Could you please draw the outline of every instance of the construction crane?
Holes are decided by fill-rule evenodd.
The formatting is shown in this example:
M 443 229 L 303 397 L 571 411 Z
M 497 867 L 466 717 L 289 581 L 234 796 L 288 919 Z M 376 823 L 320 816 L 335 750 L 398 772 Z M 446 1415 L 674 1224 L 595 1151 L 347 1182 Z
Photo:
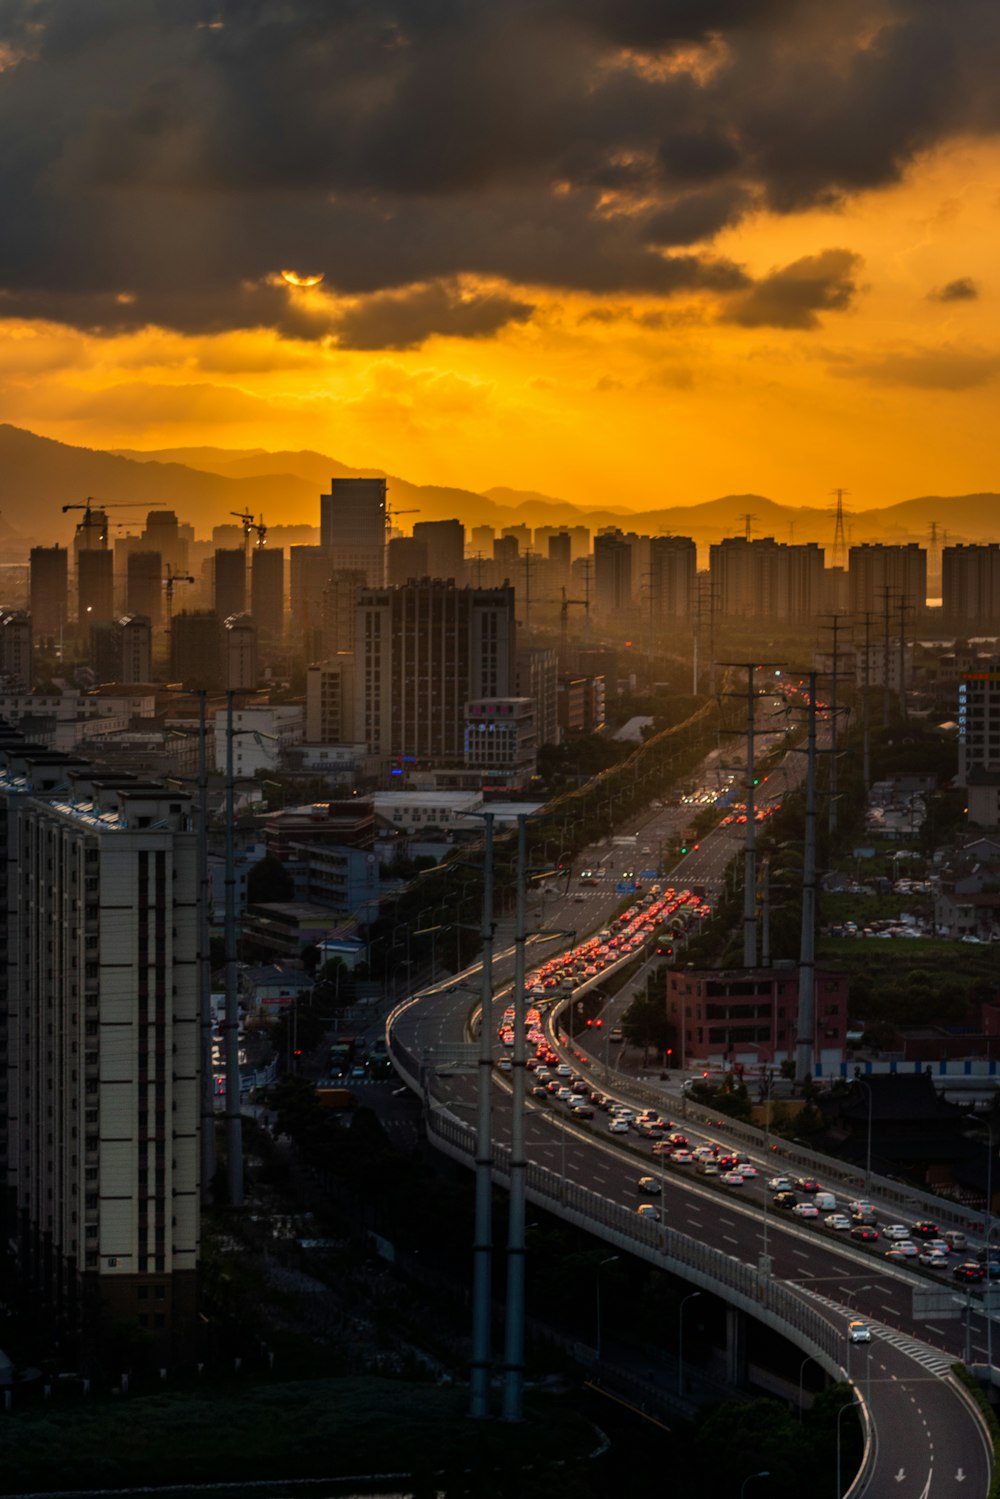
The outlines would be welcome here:
M 192 575 L 175 572 L 169 562 L 166 565 L 166 572 L 162 579 L 166 600 L 166 626 L 168 633 L 171 629 L 174 586 L 178 583 L 195 583 L 195 579 Z
M 164 506 L 149 506 L 139 502 L 106 503 L 89 496 L 83 504 L 66 504 L 61 507 L 63 513 L 73 510 L 84 510 L 83 519 L 76 525 L 76 533 L 88 532 L 95 526 L 99 527 L 100 546 L 106 547 L 108 540 L 108 523 L 105 511 L 112 508 L 134 508 L 152 510 L 168 508 Z
M 393 523 L 398 516 L 408 514 L 419 513 L 418 507 L 408 509 L 398 510 L 391 509 L 387 501 L 386 508 L 386 533 L 387 537 L 392 529 Z
M 249 545 L 249 540 L 252 533 L 256 531 L 257 535 L 256 547 L 263 547 L 266 543 L 268 527 L 264 522 L 262 513 L 258 521 L 254 521 L 253 514 L 247 510 L 243 512 L 230 512 L 231 515 L 242 522 L 245 542 Z

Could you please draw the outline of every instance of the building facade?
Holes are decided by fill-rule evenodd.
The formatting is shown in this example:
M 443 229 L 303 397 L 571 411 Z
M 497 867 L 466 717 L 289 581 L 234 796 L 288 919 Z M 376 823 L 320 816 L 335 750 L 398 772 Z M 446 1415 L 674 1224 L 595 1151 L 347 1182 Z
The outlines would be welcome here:
M 358 570 L 364 573 L 367 586 L 379 587 L 384 583 L 387 530 L 386 480 L 377 478 L 332 479 L 330 493 L 320 496 L 320 542 L 330 553 L 332 568 Z
M 5 923 L 7 1200 L 27 1292 L 74 1327 L 93 1328 L 134 1320 L 165 1354 L 189 1348 L 194 1329 L 196 1273 L 200 1239 L 198 897 L 196 843 L 185 794 L 120 773 L 98 773 L 84 762 L 16 742 L 9 730 L 0 745 L 0 832 L 3 842 L 2 916 Z
M 678 1061 L 681 1068 L 704 1064 L 729 1067 L 736 1063 L 746 1066 L 770 1065 L 795 1058 L 799 985 L 798 968 L 793 965 L 779 965 L 769 968 L 718 970 L 669 969 L 667 975 L 667 1017 L 675 1026 Z M 842 1060 L 848 1021 L 848 976 L 818 969 L 815 976 L 815 1011 L 814 1054 L 817 1061 L 831 1064 Z

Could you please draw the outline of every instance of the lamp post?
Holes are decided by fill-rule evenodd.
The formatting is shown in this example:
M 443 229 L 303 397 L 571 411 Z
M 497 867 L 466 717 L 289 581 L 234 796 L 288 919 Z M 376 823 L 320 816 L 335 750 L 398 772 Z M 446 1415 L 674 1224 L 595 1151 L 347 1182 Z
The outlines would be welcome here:
M 600 1271 L 606 1265 L 617 1262 L 620 1257 L 616 1255 L 602 1260 L 596 1265 L 596 1359 L 599 1364 L 602 1357 L 601 1289 L 601 1282 Z
M 755 1479 L 770 1477 L 769 1470 L 762 1470 L 758 1472 L 747 1476 L 743 1481 L 741 1487 L 741 1499 L 744 1499 L 747 1485 Z
M 682 1298 L 679 1308 L 678 1333 L 678 1395 L 683 1395 L 683 1326 L 684 1308 L 687 1302 L 700 1296 L 701 1292 L 696 1290 Z
M 865 1190 L 866 1200 L 870 1200 L 872 1176 L 871 1167 L 872 1137 L 872 1115 L 873 1093 L 870 1084 L 861 1078 L 854 1079 L 858 1086 L 866 1090 L 868 1097 L 867 1126 Z
M 798 1419 L 801 1424 L 804 1395 L 803 1392 L 803 1382 L 804 1370 L 807 1364 L 811 1361 L 820 1362 L 810 1355 L 803 1360 L 800 1366 L 798 1382 Z
M 858 1403 L 852 1395 L 852 1399 L 844 1404 L 838 1409 L 836 1425 L 836 1487 L 835 1491 L 836 1499 L 841 1499 L 842 1492 L 841 1477 L 841 1418 L 844 1412 Z

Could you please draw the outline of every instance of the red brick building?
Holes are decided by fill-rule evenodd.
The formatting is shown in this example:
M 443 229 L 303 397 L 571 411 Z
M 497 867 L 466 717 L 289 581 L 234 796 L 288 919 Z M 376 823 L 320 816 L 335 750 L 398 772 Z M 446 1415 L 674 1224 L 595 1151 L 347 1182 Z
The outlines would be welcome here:
M 775 1063 L 794 1058 L 799 994 L 799 971 L 791 964 L 768 968 L 701 970 L 681 968 L 668 971 L 666 1013 L 677 1029 L 676 1051 L 682 1067 L 705 1063 L 717 1065 Z M 830 1063 L 843 1060 L 848 1014 L 848 976 L 817 968 L 815 976 L 815 1060 Z

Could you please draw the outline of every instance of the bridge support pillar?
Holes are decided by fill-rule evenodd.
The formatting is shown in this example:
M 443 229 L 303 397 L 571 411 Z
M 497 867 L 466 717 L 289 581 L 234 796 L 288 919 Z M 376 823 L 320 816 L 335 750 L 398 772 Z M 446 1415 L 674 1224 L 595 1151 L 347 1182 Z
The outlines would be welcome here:
M 726 1374 L 727 1382 L 738 1387 L 745 1385 L 747 1374 L 746 1333 L 746 1318 L 744 1313 L 736 1307 L 728 1306 L 726 1310 Z

